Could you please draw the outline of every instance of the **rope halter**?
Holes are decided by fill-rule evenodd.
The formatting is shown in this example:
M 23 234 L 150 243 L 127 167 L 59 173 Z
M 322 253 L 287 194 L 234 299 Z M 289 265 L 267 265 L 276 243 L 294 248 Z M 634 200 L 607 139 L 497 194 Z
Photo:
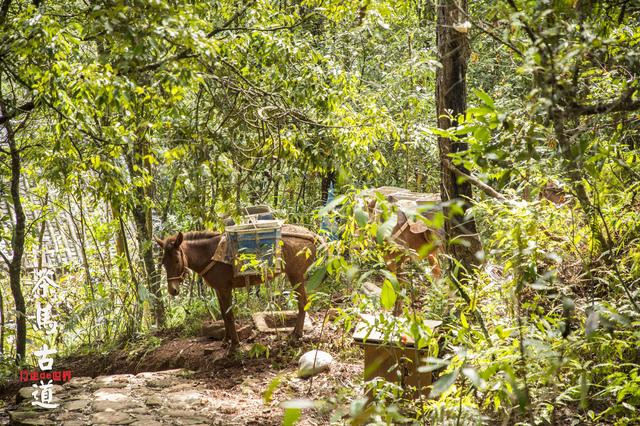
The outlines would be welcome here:
M 187 263 L 186 256 L 181 248 L 177 249 L 180 255 L 180 263 L 181 273 L 178 275 L 171 277 L 167 277 L 167 281 L 169 282 L 179 280 L 180 282 L 183 281 L 188 273 L 187 268 Z

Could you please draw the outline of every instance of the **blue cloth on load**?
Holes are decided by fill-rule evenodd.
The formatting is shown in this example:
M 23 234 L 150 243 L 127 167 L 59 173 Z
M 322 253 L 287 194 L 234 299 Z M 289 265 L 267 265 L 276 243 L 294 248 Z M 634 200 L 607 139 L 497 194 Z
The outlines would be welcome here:
M 328 216 L 324 216 L 322 220 L 320 228 L 323 235 L 326 235 L 329 241 L 334 241 L 339 239 L 338 227 Z M 333 183 L 331 182 L 328 189 L 327 194 L 327 198 L 325 206 L 333 201 L 335 197 Z
M 274 229 L 264 228 L 257 228 L 252 230 L 240 232 L 227 231 L 228 243 L 227 254 L 232 259 L 237 259 L 237 256 L 248 255 L 253 255 L 257 261 L 261 262 L 268 267 L 276 266 L 276 260 L 279 256 L 280 250 L 278 246 L 278 242 L 281 236 L 281 228 Z M 263 272 L 259 269 L 252 268 L 246 269 L 242 266 L 248 264 L 247 260 L 240 260 L 240 263 L 234 264 L 234 275 L 257 275 Z
M 254 233 L 232 234 L 232 238 L 237 241 L 239 251 L 247 253 L 261 253 L 274 249 L 280 230 L 276 229 L 272 230 L 261 230 Z
M 261 213 L 263 214 L 259 214 L 257 218 L 259 220 L 274 220 L 275 218 L 273 214 L 274 213 Z

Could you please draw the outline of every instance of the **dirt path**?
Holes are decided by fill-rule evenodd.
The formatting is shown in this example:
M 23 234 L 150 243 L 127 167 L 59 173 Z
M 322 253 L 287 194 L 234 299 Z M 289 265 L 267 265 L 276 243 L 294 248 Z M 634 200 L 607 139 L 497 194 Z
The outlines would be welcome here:
M 285 336 L 259 335 L 255 332 L 243 342 L 243 353 L 236 357 L 227 356 L 226 347 L 220 342 L 213 342 L 205 338 L 165 338 L 157 348 L 149 349 L 122 350 L 101 357 L 78 357 L 64 360 L 65 367 L 74 371 L 74 379 L 54 389 L 54 395 L 60 406 L 54 410 L 38 411 L 31 405 L 33 388 L 22 388 L 17 395 L 18 403 L 7 407 L 13 424 L 36 425 L 54 424 L 77 425 L 103 424 L 158 425 L 278 425 L 282 423 L 283 410 L 279 403 L 292 399 L 306 398 L 316 401 L 332 399 L 331 404 L 323 403 L 318 409 L 304 410 L 301 425 L 328 425 L 337 408 L 348 410 L 349 399 L 361 392 L 362 362 L 357 348 L 351 347 L 350 338 L 333 325 L 327 325 L 321 337 L 319 329 L 314 330 L 301 342 L 292 345 Z M 335 357 L 331 371 L 306 380 L 297 377 L 297 360 L 302 353 L 315 348 L 327 351 Z M 270 399 L 265 400 L 264 393 L 275 379 L 279 382 Z

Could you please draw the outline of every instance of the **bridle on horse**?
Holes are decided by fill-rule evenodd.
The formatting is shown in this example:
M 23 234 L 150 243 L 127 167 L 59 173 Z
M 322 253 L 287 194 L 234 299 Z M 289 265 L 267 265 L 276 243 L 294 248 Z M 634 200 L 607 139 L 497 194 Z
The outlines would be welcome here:
M 169 282 L 178 280 L 183 281 L 185 278 L 188 272 L 187 271 L 187 266 L 186 255 L 185 255 L 183 250 L 179 248 L 178 249 L 180 255 L 182 272 L 178 275 L 171 277 L 167 277 L 167 281 Z
M 180 255 L 182 272 L 178 275 L 171 277 L 167 277 L 167 282 L 175 281 L 180 280 L 178 281 L 183 281 L 188 273 L 187 269 L 188 267 L 187 260 L 186 256 L 181 248 L 177 248 Z M 197 274 L 203 276 L 218 262 L 212 258 L 210 262 L 205 267 L 202 271 Z

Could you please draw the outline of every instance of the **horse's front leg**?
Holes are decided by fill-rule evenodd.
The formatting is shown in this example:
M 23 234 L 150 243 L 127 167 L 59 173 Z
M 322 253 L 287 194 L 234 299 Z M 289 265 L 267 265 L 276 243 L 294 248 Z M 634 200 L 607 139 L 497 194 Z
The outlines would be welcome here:
M 298 339 L 302 337 L 303 333 L 305 318 L 306 314 L 305 307 L 307 303 L 307 299 L 304 276 L 292 276 L 294 277 L 289 277 L 289 279 L 297 296 L 298 308 L 298 313 L 295 326 L 291 336 L 295 339 Z
M 235 325 L 234 315 L 232 309 L 232 288 L 231 285 L 219 289 L 215 289 L 218 299 L 225 326 L 226 339 L 230 339 L 231 347 L 233 349 L 237 348 L 239 344 L 239 340 Z

